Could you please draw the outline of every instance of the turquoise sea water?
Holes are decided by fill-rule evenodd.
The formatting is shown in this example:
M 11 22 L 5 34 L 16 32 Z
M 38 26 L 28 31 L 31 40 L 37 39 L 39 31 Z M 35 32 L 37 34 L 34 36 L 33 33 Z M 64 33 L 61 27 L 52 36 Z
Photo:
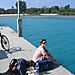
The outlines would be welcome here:
M 52 16 L 25 16 L 23 17 L 22 18 L 22 23 L 23 33 L 23 37 L 29 41 L 30 42 L 37 47 L 38 47 L 39 43 L 39 40 L 42 38 L 46 38 L 47 40 L 47 48 L 57 60 L 60 63 L 67 68 L 73 73 L 75 73 L 75 17 L 73 16 L 54 16 L 56 17 Z M 9 26 L 15 30 L 16 32 L 16 21 L 17 17 L 0 17 L 0 26 L 5 25 L 5 26 Z

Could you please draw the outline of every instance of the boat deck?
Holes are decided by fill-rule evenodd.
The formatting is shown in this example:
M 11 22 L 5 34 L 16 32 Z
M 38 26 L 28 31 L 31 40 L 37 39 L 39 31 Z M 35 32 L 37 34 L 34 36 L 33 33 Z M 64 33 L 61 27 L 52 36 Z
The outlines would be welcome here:
M 11 53 L 9 53 L 6 51 L 2 49 L 1 44 L 0 45 L 0 72 L 5 72 L 8 68 L 9 64 L 11 60 L 11 59 L 16 58 L 25 58 L 27 60 L 31 60 L 34 53 L 36 49 L 37 48 L 25 39 L 22 37 L 18 37 L 17 33 L 15 31 L 8 27 L 0 27 L 0 29 L 1 33 L 7 36 L 9 40 L 11 48 L 11 50 L 10 48 Z M 73 75 L 73 74 L 61 65 L 60 67 L 53 70 L 48 73 L 47 75 Z

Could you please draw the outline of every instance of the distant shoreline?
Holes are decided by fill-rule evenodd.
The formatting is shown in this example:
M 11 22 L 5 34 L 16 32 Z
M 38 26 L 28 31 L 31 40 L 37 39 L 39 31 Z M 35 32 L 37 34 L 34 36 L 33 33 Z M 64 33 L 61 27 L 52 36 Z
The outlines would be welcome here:
M 40 16 L 58 16 L 58 14 L 40 14 Z
M 18 16 L 18 14 L 0 14 L 0 17 L 5 16 Z M 57 16 L 59 14 L 41 14 L 38 16 Z M 29 14 L 19 14 L 22 16 L 26 16 L 24 15 L 29 16 L 33 16 Z
M 19 14 L 22 16 L 75 16 L 75 15 L 65 15 L 53 14 L 44 14 L 36 15 L 24 14 Z M 0 14 L 0 17 L 11 16 L 18 16 L 18 14 Z
M 0 17 L 7 16 L 18 16 L 18 14 L 0 14 Z M 22 15 L 22 14 L 21 13 L 21 15 Z

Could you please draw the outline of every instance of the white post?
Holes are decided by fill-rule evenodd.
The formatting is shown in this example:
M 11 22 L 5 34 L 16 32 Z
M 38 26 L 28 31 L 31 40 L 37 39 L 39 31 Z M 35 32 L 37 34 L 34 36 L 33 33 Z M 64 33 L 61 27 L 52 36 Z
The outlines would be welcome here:
M 18 0 L 18 18 L 20 18 L 20 4 L 19 1 L 21 0 Z
M 21 0 L 18 0 L 18 13 L 17 24 L 17 28 L 18 36 L 21 37 L 22 37 L 22 18 L 20 16 L 20 6 L 19 1 Z

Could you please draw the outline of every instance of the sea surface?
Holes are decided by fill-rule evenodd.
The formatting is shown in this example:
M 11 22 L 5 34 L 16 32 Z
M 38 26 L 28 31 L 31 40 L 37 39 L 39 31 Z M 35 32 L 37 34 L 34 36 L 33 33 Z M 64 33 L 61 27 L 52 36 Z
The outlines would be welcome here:
M 75 17 L 73 16 L 23 16 L 22 19 L 22 25 L 23 33 L 23 37 L 26 39 L 30 42 L 37 47 L 39 46 L 39 43 L 40 39 L 44 38 L 47 39 L 47 45 L 46 47 L 51 54 L 56 58 L 56 60 L 69 70 L 73 73 L 75 74 Z M 17 25 L 15 24 L 17 24 L 16 20 L 17 22 L 17 17 L 10 17 L 6 16 L 8 17 L 0 17 L 0 26 L 9 26 L 16 31 L 17 31 L 16 28 L 17 30 Z

